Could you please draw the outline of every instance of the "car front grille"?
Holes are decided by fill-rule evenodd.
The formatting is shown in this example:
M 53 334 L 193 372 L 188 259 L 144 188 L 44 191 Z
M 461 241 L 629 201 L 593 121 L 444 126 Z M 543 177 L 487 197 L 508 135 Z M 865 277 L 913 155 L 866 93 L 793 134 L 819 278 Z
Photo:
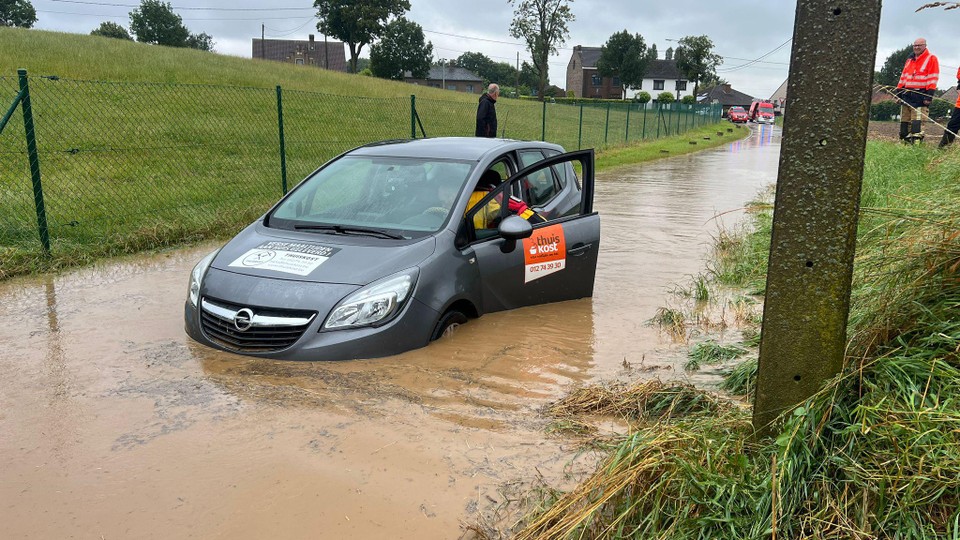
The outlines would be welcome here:
M 292 346 L 303 334 L 316 315 L 316 312 L 301 310 L 290 310 L 237 305 L 217 299 L 202 298 L 200 311 L 202 329 L 206 337 L 226 348 L 240 352 L 269 352 L 278 351 Z

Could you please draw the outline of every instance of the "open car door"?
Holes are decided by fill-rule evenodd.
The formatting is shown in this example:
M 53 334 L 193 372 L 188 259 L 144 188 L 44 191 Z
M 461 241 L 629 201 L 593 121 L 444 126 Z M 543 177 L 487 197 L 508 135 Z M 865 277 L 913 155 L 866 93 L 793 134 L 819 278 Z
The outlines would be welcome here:
M 594 178 L 594 151 L 589 149 L 549 157 L 523 169 L 503 183 L 467 212 L 465 217 L 466 245 L 462 248 L 465 255 L 475 255 L 481 281 L 483 312 L 489 312 L 592 296 L 600 239 L 600 217 L 593 210 Z M 539 223 L 532 224 L 532 232 L 528 237 L 517 240 L 506 239 L 500 223 L 513 213 L 509 204 L 500 204 L 506 194 L 522 192 L 530 176 L 544 173 L 563 176 L 580 196 L 565 196 L 565 208 L 555 208 Z M 485 225 L 480 218 L 485 214 L 499 216 Z M 579 183 L 575 176 L 577 168 L 580 172 Z

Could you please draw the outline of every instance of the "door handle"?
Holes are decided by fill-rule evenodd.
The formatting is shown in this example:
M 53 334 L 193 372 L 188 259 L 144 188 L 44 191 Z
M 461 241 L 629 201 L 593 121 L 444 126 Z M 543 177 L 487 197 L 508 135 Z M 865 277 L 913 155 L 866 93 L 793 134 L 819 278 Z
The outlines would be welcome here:
M 592 242 L 591 244 L 585 244 L 574 247 L 568 250 L 568 254 L 571 256 L 577 257 L 585 255 L 593 246 Z

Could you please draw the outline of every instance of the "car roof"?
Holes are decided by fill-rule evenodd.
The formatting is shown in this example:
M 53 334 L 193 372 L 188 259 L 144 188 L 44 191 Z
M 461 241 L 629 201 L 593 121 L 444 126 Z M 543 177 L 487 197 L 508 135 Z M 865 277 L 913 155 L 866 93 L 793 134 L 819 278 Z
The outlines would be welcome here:
M 563 152 L 564 148 L 555 144 L 538 141 L 528 141 L 475 137 L 440 137 L 408 140 L 390 140 L 373 143 L 360 147 L 348 152 L 349 155 L 416 157 L 477 161 L 491 153 L 498 153 L 523 148 L 543 148 Z

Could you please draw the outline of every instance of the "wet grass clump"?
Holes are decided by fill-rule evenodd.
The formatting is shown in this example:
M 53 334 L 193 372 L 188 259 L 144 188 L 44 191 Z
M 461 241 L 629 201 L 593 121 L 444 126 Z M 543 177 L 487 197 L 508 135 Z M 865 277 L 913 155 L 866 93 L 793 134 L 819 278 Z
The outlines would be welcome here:
M 748 353 L 748 350 L 740 346 L 732 344 L 723 345 L 713 340 L 707 340 L 696 344 L 691 348 L 688 354 L 688 360 L 684 367 L 685 371 L 694 371 L 699 370 L 702 365 L 714 365 L 719 364 L 725 361 L 736 359 Z
M 820 391 L 781 419 L 774 439 L 753 439 L 749 411 L 731 405 L 707 414 L 641 419 L 587 479 L 540 511 L 529 515 L 517 538 L 731 538 L 743 539 L 802 538 L 890 538 L 905 539 L 960 538 L 960 185 L 960 153 L 871 142 L 868 149 L 846 362 L 842 373 L 825 383 Z M 727 391 L 747 395 L 753 387 L 756 360 L 749 360 L 731 372 L 724 383 Z M 903 164 L 919 160 L 920 171 L 903 171 Z M 731 268 L 751 266 L 745 262 L 728 261 Z M 764 242 L 757 237 L 741 245 Z M 739 250 L 739 254 L 750 258 L 750 250 Z

